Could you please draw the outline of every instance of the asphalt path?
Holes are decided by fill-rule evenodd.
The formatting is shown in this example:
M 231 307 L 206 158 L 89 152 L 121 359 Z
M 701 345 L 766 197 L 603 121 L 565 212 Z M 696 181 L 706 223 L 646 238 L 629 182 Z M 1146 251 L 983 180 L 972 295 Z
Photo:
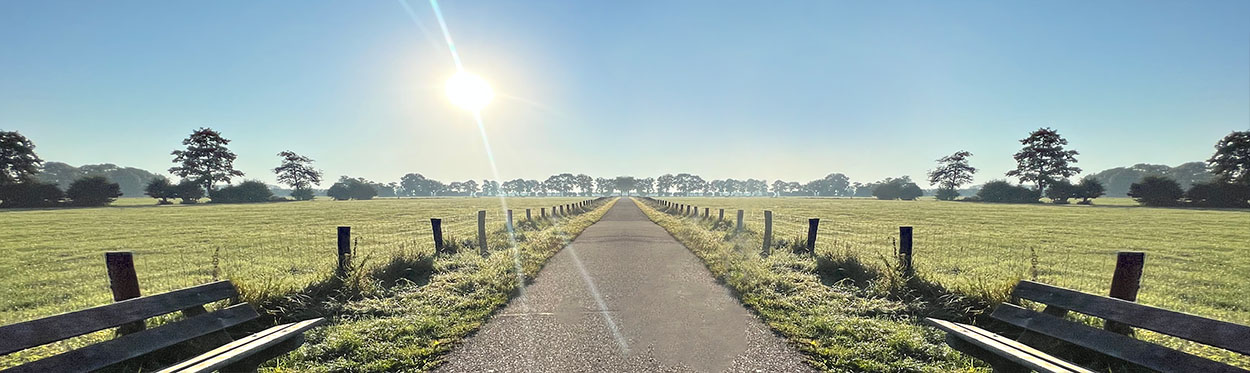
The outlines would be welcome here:
M 650 221 L 631 199 L 624 198 L 547 263 L 532 283 L 476 333 L 446 357 L 446 362 L 436 370 L 443 372 L 692 372 L 790 372 L 811 371 L 799 354 L 745 308 L 706 269 L 700 260 L 659 226 Z

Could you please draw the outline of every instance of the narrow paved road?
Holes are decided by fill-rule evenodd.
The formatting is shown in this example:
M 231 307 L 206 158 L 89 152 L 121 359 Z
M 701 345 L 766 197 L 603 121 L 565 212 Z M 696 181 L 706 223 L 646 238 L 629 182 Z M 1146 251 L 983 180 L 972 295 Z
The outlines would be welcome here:
M 632 372 L 638 371 L 755 372 L 787 372 L 810 371 L 799 354 L 734 299 L 725 287 L 717 283 L 698 258 L 642 213 L 631 199 L 622 199 L 597 223 L 586 229 L 573 243 L 552 258 L 521 297 L 515 298 L 477 333 L 446 357 L 447 362 L 438 369 L 443 372 Z

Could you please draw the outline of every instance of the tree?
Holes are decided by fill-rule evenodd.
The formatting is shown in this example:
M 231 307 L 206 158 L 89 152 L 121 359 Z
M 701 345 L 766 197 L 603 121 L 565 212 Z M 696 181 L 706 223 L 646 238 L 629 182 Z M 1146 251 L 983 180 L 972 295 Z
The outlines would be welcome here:
M 177 192 L 174 185 L 167 178 L 159 177 L 149 182 L 145 188 L 145 195 L 159 200 L 158 204 L 164 205 L 172 203 L 167 199 L 176 198 Z
M 1184 196 L 1184 192 L 1176 181 L 1165 177 L 1155 176 L 1147 176 L 1137 183 L 1131 184 L 1128 195 L 1140 203 L 1149 206 L 1169 206 L 1176 205 L 1178 200 Z
M 928 173 L 930 185 L 938 185 L 939 189 L 936 195 L 939 200 L 953 200 L 960 195 L 956 190 L 962 185 L 972 182 L 973 176 L 978 170 L 970 165 L 967 159 L 973 155 L 970 152 L 961 150 L 951 155 L 943 157 L 936 161 L 941 165 Z
M 773 197 L 779 197 L 787 193 L 788 189 L 788 183 L 781 180 L 777 180 L 772 183 L 771 190 Z
M 602 195 L 606 196 L 611 194 L 615 187 L 612 179 L 602 178 L 596 178 L 595 180 L 596 188 L 597 192 Z
M 656 186 L 657 192 L 663 195 L 670 195 L 669 190 L 673 188 L 676 182 L 676 177 L 671 174 L 665 174 L 656 178 Z
M 259 181 L 249 180 L 236 185 L 228 186 L 209 191 L 210 203 L 248 203 L 267 202 L 273 199 L 273 194 L 266 184 Z
M 559 192 L 561 196 L 565 196 L 573 190 L 574 186 L 580 186 L 577 177 L 569 173 L 562 173 L 564 174 L 552 175 L 543 183 L 550 189 Z
M 900 189 L 899 194 L 899 198 L 903 200 L 915 200 L 920 197 L 924 195 L 923 191 L 918 185 L 913 182 L 908 182 L 903 185 Z
M 1104 195 L 1105 191 L 1103 184 L 1093 177 L 1084 177 L 1076 187 L 1077 191 L 1076 197 L 1083 199 L 1079 204 L 1087 205 L 1092 204 L 1091 199 L 1095 199 Z
M 327 193 L 328 196 L 336 200 L 346 200 L 350 199 L 361 200 L 370 200 L 377 195 L 377 190 L 373 184 L 377 184 L 362 178 L 351 178 L 347 176 L 342 176 L 339 181 L 331 186 Z
M 400 181 L 399 186 L 408 196 L 431 196 L 443 191 L 446 189 L 446 185 L 436 180 L 426 178 L 422 175 L 418 173 L 410 173 L 403 176 Z
M 873 196 L 881 200 L 892 200 L 896 199 L 913 200 L 923 195 L 923 191 L 907 176 L 903 176 L 899 178 L 887 178 L 877 183 L 872 192 Z
M 35 145 L 28 138 L 15 131 L 0 131 L 0 185 L 31 181 L 34 175 L 38 173 L 43 161 L 34 153 Z
M 1231 133 L 1222 139 L 1215 145 L 1216 151 L 1212 157 L 1207 160 L 1207 164 L 1212 173 L 1220 180 L 1227 183 L 1250 185 L 1250 131 L 1237 131 Z
M 615 189 L 620 191 L 624 195 L 628 195 L 636 188 L 637 179 L 631 176 L 619 176 L 614 179 L 612 183 Z
M 819 196 L 835 196 L 846 195 L 851 184 L 849 179 L 846 175 L 839 173 L 832 173 L 821 179 L 814 180 L 807 183 L 804 189 L 813 194 Z
M 686 173 L 675 175 L 673 182 L 677 190 L 683 194 L 681 195 L 689 196 L 691 192 L 704 189 L 706 182 L 699 176 Z
M 1065 204 L 1069 203 L 1068 199 L 1073 198 L 1077 198 L 1080 193 L 1080 189 L 1076 186 L 1072 184 L 1066 179 L 1060 179 L 1052 182 L 1049 188 L 1046 189 L 1044 193 L 1046 197 L 1052 200 L 1052 203 L 1059 204 Z
M 181 199 L 181 204 L 192 204 L 197 203 L 199 199 L 204 198 L 205 192 L 200 183 L 192 179 L 182 179 L 179 184 L 175 186 L 176 197 Z
M 977 201 L 1008 203 L 1037 203 L 1041 196 L 1041 192 L 1022 186 L 1013 185 L 1006 181 L 1000 180 L 996 180 L 984 184 L 973 199 Z
M 649 178 L 638 179 L 636 183 L 636 189 L 641 195 L 645 196 L 649 195 L 654 194 L 655 190 L 654 182 L 655 182 L 654 178 L 647 177 Z
M 1194 184 L 1185 194 L 1185 198 L 1194 205 L 1210 207 L 1250 207 L 1250 185 L 1215 181 L 1216 182 Z
M 577 187 L 581 194 L 579 195 L 586 196 L 590 195 L 593 191 L 594 187 L 594 179 L 588 175 L 584 174 L 579 174 L 574 177 L 574 183 Z
M 1057 131 L 1049 128 L 1043 128 L 1032 132 L 1027 138 L 1020 140 L 1024 147 L 1012 157 L 1017 161 L 1017 169 L 1009 171 L 1005 175 L 1018 177 L 1022 183 L 1033 182 L 1037 185 L 1037 191 L 1042 191 L 1054 180 L 1061 178 L 1067 178 L 1080 173 L 1081 169 L 1070 164 L 1078 162 L 1075 157 L 1079 152 L 1072 150 L 1065 150 L 1063 146 L 1068 144 L 1067 140 L 1061 137 Z
M 185 178 L 191 178 L 208 190 L 211 190 L 216 182 L 224 182 L 229 183 L 232 178 L 244 176 L 243 172 L 233 169 L 233 161 L 238 157 L 226 147 L 231 141 L 221 136 L 219 132 L 206 128 L 200 128 L 192 133 L 188 138 L 183 140 L 182 144 L 187 146 L 186 150 L 176 150 L 170 153 L 175 157 L 173 161 L 177 166 L 170 168 L 169 173 Z
M 314 197 L 310 186 L 321 184 L 322 172 L 311 167 L 312 159 L 297 154 L 289 150 L 278 153 L 278 156 L 283 158 L 282 164 L 273 170 L 277 177 L 278 182 L 291 186 L 294 190 L 290 195 L 297 200 L 310 200 Z
M 478 192 L 479 192 L 479 188 L 477 182 L 473 180 L 468 180 L 462 183 L 461 182 L 464 192 L 471 196 L 476 197 Z

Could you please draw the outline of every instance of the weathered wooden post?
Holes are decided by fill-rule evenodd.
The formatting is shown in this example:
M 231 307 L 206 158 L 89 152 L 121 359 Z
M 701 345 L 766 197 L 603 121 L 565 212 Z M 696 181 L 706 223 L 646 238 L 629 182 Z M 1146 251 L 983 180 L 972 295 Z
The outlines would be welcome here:
M 485 223 L 486 217 L 486 210 L 479 210 L 477 217 L 478 229 L 478 239 L 479 253 L 484 257 L 487 253 L 487 244 Z
M 708 208 L 704 208 L 704 211 L 703 218 L 706 219 L 710 216 L 710 209 Z
M 900 226 L 899 229 L 900 234 L 899 243 L 899 254 L 901 267 L 902 267 L 904 276 L 912 276 L 914 273 L 912 257 L 913 251 L 912 241 L 913 233 L 913 227 L 909 226 Z
M 718 222 L 722 221 L 724 220 L 723 216 L 724 214 L 724 210 L 723 208 L 718 210 Z
M 1109 297 L 1135 302 L 1139 290 L 1144 262 L 1144 252 L 1118 252 Z M 1104 326 L 1105 330 L 1127 335 L 1132 333 L 1132 329 L 1128 325 L 1108 320 Z
M 337 273 L 341 275 L 346 273 L 347 268 L 350 264 L 351 246 L 351 230 L 350 226 L 339 226 L 337 229 L 337 250 L 338 262 Z
M 814 253 L 814 249 L 816 244 L 817 238 L 818 229 L 820 218 L 809 218 L 809 227 L 807 239 L 807 243 L 806 247 L 809 253 Z
M 768 210 L 764 210 L 765 225 L 763 237 L 763 247 L 765 254 L 771 254 L 772 234 L 772 211 Z
M 546 210 L 546 208 L 545 207 L 540 209 L 540 217 L 545 218 L 547 217 Z
M 509 209 L 506 212 L 506 230 L 512 232 L 510 231 L 514 231 L 513 218 L 513 210 Z
M 431 218 L 430 221 L 433 234 L 434 245 L 436 250 L 436 254 L 440 254 L 444 252 L 444 247 L 443 234 L 441 224 L 441 219 L 437 218 Z
M 527 208 L 526 211 L 526 221 L 532 221 L 531 209 Z
M 743 222 L 744 210 L 739 209 L 741 210 L 737 210 L 737 218 L 736 231 L 742 231 L 743 227 Z
M 140 297 L 141 295 L 136 271 L 134 265 L 132 252 L 124 251 L 105 252 L 107 272 L 113 296 L 115 302 Z M 121 325 L 118 332 L 123 335 L 140 331 L 146 328 L 142 320 L 128 324 Z

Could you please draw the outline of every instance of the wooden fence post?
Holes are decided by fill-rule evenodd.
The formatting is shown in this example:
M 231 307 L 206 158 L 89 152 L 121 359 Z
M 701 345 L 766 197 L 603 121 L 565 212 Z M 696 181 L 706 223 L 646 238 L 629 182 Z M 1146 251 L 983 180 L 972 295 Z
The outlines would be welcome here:
M 351 247 L 351 230 L 350 226 L 339 226 L 337 229 L 337 250 L 338 262 L 337 273 L 341 275 L 345 274 L 350 263 Z
M 763 237 L 763 248 L 766 254 L 771 254 L 772 234 L 772 221 L 773 216 L 772 211 L 768 210 L 764 210 L 765 225 Z
M 809 227 L 807 239 L 807 245 L 806 245 L 808 252 L 814 254 L 814 249 L 816 244 L 817 238 L 818 229 L 820 218 L 809 218 Z
M 739 209 L 738 211 L 737 209 L 737 218 L 736 231 L 742 231 L 743 227 L 743 222 L 744 210 Z
M 508 232 L 514 231 L 513 218 L 513 212 L 510 208 L 506 212 L 506 228 Z
M 442 233 L 441 219 L 437 218 L 431 218 L 430 221 L 433 234 L 433 238 L 436 251 L 436 254 L 440 254 L 444 252 L 443 231 Z
M 545 218 L 547 217 L 546 210 L 546 208 L 544 207 L 540 209 L 540 217 Z
M 1109 297 L 1135 302 L 1140 285 L 1145 256 L 1143 252 L 1118 252 Z M 1127 335 L 1132 333 L 1132 329 L 1127 325 L 1112 321 L 1107 321 L 1104 326 L 1105 330 Z
M 913 227 L 909 226 L 900 226 L 899 229 L 900 234 L 899 243 L 899 251 L 900 263 L 902 267 L 904 276 L 912 276 L 914 273 L 912 257 L 913 251 L 912 241 L 913 233 Z
M 487 253 L 487 244 L 485 223 L 486 217 L 486 210 L 479 210 L 477 218 L 478 228 L 478 239 L 479 253 L 484 257 Z
M 706 219 L 709 217 L 709 208 L 704 208 L 704 211 L 703 218 Z
M 718 222 L 723 221 L 724 219 L 723 217 L 724 213 L 724 209 L 722 208 L 723 209 L 719 209 L 718 216 Z
M 532 221 L 531 209 L 528 208 L 524 211 L 526 211 L 526 221 Z
M 125 251 L 105 252 L 106 263 L 110 286 L 115 302 L 140 297 L 141 295 L 136 271 L 134 265 L 132 252 Z M 146 329 L 143 320 L 127 324 L 121 325 L 118 330 L 119 334 L 129 334 Z

